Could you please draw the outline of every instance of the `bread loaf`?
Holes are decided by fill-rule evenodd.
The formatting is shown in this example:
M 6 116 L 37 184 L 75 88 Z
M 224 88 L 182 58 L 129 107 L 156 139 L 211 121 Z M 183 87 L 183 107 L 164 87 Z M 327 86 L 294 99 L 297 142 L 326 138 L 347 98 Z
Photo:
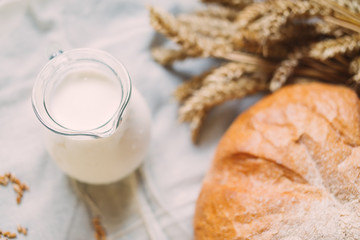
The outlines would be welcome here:
M 280 239 L 295 240 L 306 239 L 347 240 L 360 239 L 360 105 L 356 94 L 349 88 L 318 83 L 308 83 L 285 87 L 263 99 L 238 117 L 230 127 L 219 143 L 212 165 L 204 180 L 202 189 L 197 202 L 194 223 L 195 239 Z

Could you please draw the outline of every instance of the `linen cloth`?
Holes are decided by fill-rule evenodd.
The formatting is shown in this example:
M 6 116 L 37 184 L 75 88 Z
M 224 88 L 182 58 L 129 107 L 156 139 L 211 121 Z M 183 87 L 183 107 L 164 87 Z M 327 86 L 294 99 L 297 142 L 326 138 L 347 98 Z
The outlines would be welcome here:
M 200 143 L 197 147 L 191 143 L 189 126 L 178 122 L 177 115 L 178 105 L 172 95 L 176 87 L 184 80 L 207 69 L 213 62 L 209 60 L 187 60 L 177 64 L 172 68 L 165 68 L 154 61 L 151 56 L 150 49 L 164 40 L 150 27 L 146 4 L 159 6 L 173 13 L 191 11 L 202 7 L 199 2 L 187 0 L 159 1 L 111 0 L 104 1 L 94 0 L 63 0 L 59 1 L 39 0 L 1 0 L 0 6 L 0 175 L 10 171 L 30 186 L 30 191 L 25 193 L 20 205 L 16 205 L 16 196 L 11 187 L 0 187 L 0 229 L 15 232 L 17 223 L 28 228 L 28 236 L 19 235 L 18 239 L 56 240 L 61 239 L 94 239 L 91 217 L 100 216 L 108 235 L 108 239 L 193 239 L 192 223 L 196 199 L 199 193 L 204 175 L 209 167 L 217 144 L 221 136 L 237 114 L 247 107 L 248 103 L 236 101 L 222 106 L 211 112 L 200 136 Z M 151 110 L 152 116 L 152 134 L 150 147 L 143 164 L 138 170 L 123 180 L 114 184 L 99 186 L 88 185 L 71 179 L 61 171 L 47 153 L 42 135 L 43 127 L 35 116 L 31 104 L 31 90 L 37 75 L 48 60 L 49 54 L 58 49 L 66 50 L 83 47 L 100 49 L 109 52 L 123 63 L 129 72 L 133 84 L 144 96 Z

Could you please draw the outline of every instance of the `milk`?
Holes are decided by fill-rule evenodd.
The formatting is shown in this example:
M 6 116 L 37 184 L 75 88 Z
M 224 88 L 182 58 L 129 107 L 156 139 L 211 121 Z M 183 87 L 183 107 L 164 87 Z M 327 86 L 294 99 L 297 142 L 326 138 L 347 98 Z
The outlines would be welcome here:
M 56 122 L 67 128 L 77 130 L 88 130 L 96 128 L 104 124 L 112 118 L 119 106 L 121 98 L 121 88 L 119 83 L 104 74 L 90 70 L 74 71 L 66 75 L 53 91 L 49 106 L 50 114 Z
M 120 124 L 110 136 L 99 138 L 84 136 L 68 136 L 55 133 L 51 131 L 46 131 L 46 141 L 49 152 L 60 168 L 73 178 L 85 182 L 95 184 L 107 184 L 122 179 L 136 169 L 144 158 L 150 139 L 150 112 L 144 99 L 133 86 L 129 103 L 121 117 Z M 107 75 L 94 71 L 87 70 L 78 72 L 72 72 L 64 77 L 53 91 L 49 106 L 49 112 L 54 121 L 67 128 L 75 130 L 91 130 L 106 124 L 114 115 L 118 108 L 121 97 L 121 86 Z
M 126 69 L 118 60 L 106 52 L 95 49 L 82 48 L 65 51 L 58 51 L 39 73 L 33 87 L 32 98 L 32 103 L 35 114 L 43 125 L 46 146 L 51 157 L 62 170 L 70 176 L 80 181 L 92 184 L 106 184 L 120 180 L 135 170 L 142 162 L 146 154 L 150 139 L 150 128 L 151 122 L 149 109 L 145 100 L 132 84 Z

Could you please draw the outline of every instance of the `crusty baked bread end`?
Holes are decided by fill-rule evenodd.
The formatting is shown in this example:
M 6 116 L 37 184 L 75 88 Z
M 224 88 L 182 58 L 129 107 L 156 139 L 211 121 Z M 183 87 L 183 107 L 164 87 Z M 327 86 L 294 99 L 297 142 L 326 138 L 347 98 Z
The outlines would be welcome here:
M 321 240 L 360 239 L 360 205 L 359 201 L 360 189 L 360 109 L 358 96 L 349 88 L 318 83 L 307 83 L 285 87 L 270 95 L 260 101 L 237 118 L 220 141 L 211 167 L 204 180 L 202 189 L 197 202 L 194 222 L 195 240 L 209 239 L 312 239 Z

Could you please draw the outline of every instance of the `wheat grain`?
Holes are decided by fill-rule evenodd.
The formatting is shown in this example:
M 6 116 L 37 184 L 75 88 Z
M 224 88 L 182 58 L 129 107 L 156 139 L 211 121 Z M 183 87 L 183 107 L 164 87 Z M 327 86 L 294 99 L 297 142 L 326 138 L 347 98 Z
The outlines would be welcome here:
M 182 49 L 176 50 L 163 47 L 156 47 L 151 50 L 151 51 L 153 58 L 158 62 L 163 65 L 169 65 L 173 63 L 174 61 L 183 60 L 189 57 L 196 57 L 200 55 L 195 52 L 192 52 L 188 53 L 184 50 Z
M 206 9 L 198 11 L 195 12 L 196 15 L 201 16 L 205 16 L 213 18 L 222 19 L 226 19 L 230 21 L 234 21 L 235 20 L 237 16 L 239 11 L 236 10 L 232 8 L 214 4 L 208 4 Z
M 217 68 L 214 68 L 208 71 L 185 82 L 177 88 L 174 94 L 177 100 L 181 103 L 185 101 L 189 97 L 199 88 L 208 84 L 219 82 L 230 81 L 238 79 L 246 73 L 250 73 L 255 71 L 256 67 L 253 65 L 235 62 L 231 62 Z
M 4 237 L 6 237 L 12 239 L 17 237 L 17 235 L 18 234 L 9 232 L 5 232 L 3 233 Z
M 226 19 L 222 19 L 214 18 L 207 16 L 200 16 L 193 14 L 182 14 L 178 16 L 177 15 L 177 20 L 182 23 L 186 23 L 187 24 L 191 26 L 189 27 L 196 27 L 196 30 L 199 26 L 208 27 L 212 29 L 221 29 L 230 27 L 233 23 L 230 21 Z
M 299 1 L 285 0 L 275 0 L 271 3 L 273 3 L 272 10 L 280 14 L 285 11 L 284 15 L 288 17 L 289 19 L 300 18 L 304 18 L 324 16 L 330 15 L 334 12 L 333 11 L 332 9 L 327 7 L 320 4 L 319 4 L 318 0 Z
M 299 64 L 299 60 L 304 56 L 303 52 L 305 51 L 303 50 L 297 50 L 294 52 L 289 54 L 289 57 L 281 62 L 279 67 L 275 70 L 274 74 L 270 82 L 270 89 L 271 91 L 275 91 L 282 87 L 293 73 L 298 64 Z
M 326 60 L 326 59 L 334 57 L 338 55 L 343 55 L 351 53 L 355 53 L 359 51 L 360 49 L 360 34 L 356 34 L 352 35 L 347 35 L 339 38 L 321 41 L 317 43 L 312 44 L 310 48 L 309 55 L 311 57 L 320 60 Z
M 207 76 L 212 73 L 213 69 L 210 70 L 205 72 L 198 76 L 195 76 L 189 80 L 186 81 L 179 86 L 177 88 L 174 93 L 174 97 L 181 103 L 185 101 L 188 97 L 190 97 L 193 93 L 194 92 L 201 87 L 202 87 L 202 83 L 206 77 Z
M 23 234 L 25 236 L 26 236 L 28 232 L 27 228 L 25 228 L 18 224 L 17 227 L 17 229 L 18 233 Z
M 280 15 L 271 14 L 264 16 L 249 25 L 248 29 L 243 30 L 243 36 L 247 41 L 256 42 L 261 45 L 265 45 L 266 44 L 270 41 L 275 41 L 281 39 L 281 37 L 280 28 L 287 22 L 287 18 L 286 17 Z
M 160 9 L 150 7 L 150 22 L 156 30 L 167 36 L 175 42 L 181 46 L 188 52 L 205 56 L 221 56 L 227 53 L 232 51 L 232 46 L 230 42 L 224 39 L 220 38 L 213 39 L 201 36 L 195 32 L 194 32 L 185 24 L 181 24 L 175 17 Z
M 187 25 L 189 29 L 193 32 L 195 32 L 204 36 L 216 38 L 230 38 L 234 35 L 235 29 L 235 24 L 230 21 L 226 19 L 222 19 L 214 18 L 207 16 L 199 16 L 192 14 L 184 14 L 177 17 L 177 20 L 182 24 Z
M 149 7 L 150 18 L 150 22 L 153 27 L 159 32 L 163 34 L 171 39 L 176 43 L 183 47 L 183 49 L 189 53 L 189 54 L 194 55 L 202 54 L 202 49 L 198 48 L 196 42 L 196 38 L 189 41 L 189 33 L 188 29 L 178 24 L 178 23 L 174 17 L 161 9 L 157 8 Z M 191 37 L 194 38 L 194 36 L 190 34 Z
M 256 67 L 253 65 L 241 63 L 233 62 L 229 62 L 213 70 L 212 73 L 205 77 L 203 84 L 204 85 L 221 82 L 227 82 L 239 79 L 240 78 L 246 73 L 251 73 L 255 71 L 256 71 Z
M 359 1 L 353 0 L 335 0 L 335 2 L 336 2 L 340 5 L 344 7 L 350 11 L 355 13 L 359 13 L 360 11 L 360 5 Z
M 266 90 L 266 84 L 262 82 L 259 82 L 254 79 L 243 77 L 237 81 L 223 82 L 211 84 L 201 88 L 182 105 L 179 110 L 179 120 L 186 122 L 190 122 L 191 126 L 192 134 L 192 139 L 195 143 L 202 123 L 204 119 L 206 113 L 212 108 L 223 103 L 224 102 L 233 99 L 239 99 L 251 94 L 261 91 Z
M 92 223 L 95 231 L 94 234 L 96 240 L 106 240 L 106 233 L 101 223 L 100 218 L 97 217 L 92 219 Z
M 286 32 L 286 26 L 292 26 L 290 28 L 302 25 L 298 23 L 299 19 L 327 15 L 328 15 L 332 10 L 323 8 L 315 2 L 307 1 L 274 0 L 264 4 L 264 8 L 268 9 L 269 12 L 252 22 L 247 22 L 247 29 L 244 30 L 243 37 L 249 41 L 258 43 L 261 45 L 265 45 L 272 41 L 282 41 L 284 40 L 291 41 L 293 37 L 288 38 Z M 297 30 L 296 33 L 295 37 L 301 36 Z M 304 36 L 308 35 L 306 31 Z
M 347 34 L 351 34 L 353 32 L 348 30 L 341 27 L 332 23 L 322 21 L 318 21 L 313 24 L 316 36 L 317 35 L 323 35 L 328 36 L 339 37 L 343 36 Z
M 256 3 L 249 5 L 240 12 L 238 14 L 236 18 L 236 24 L 238 29 L 244 28 L 246 26 L 255 20 L 265 15 L 270 11 L 269 4 L 267 1 L 259 3 Z
M 0 176 L 0 185 L 7 186 L 9 182 L 9 181 L 8 177 L 4 176 Z
M 353 75 L 351 79 L 357 84 L 360 84 L 360 56 L 356 56 L 350 63 L 349 68 L 349 72 Z
M 247 95 L 255 92 L 265 90 L 265 84 L 260 82 L 255 79 L 252 79 L 248 77 L 243 77 L 236 81 L 224 82 L 209 84 L 203 87 L 198 90 L 190 97 L 186 100 L 179 110 L 179 117 L 180 121 L 191 122 L 192 118 L 197 115 L 203 111 L 207 112 L 211 108 L 220 104 L 228 100 L 237 98 L 241 98 Z

